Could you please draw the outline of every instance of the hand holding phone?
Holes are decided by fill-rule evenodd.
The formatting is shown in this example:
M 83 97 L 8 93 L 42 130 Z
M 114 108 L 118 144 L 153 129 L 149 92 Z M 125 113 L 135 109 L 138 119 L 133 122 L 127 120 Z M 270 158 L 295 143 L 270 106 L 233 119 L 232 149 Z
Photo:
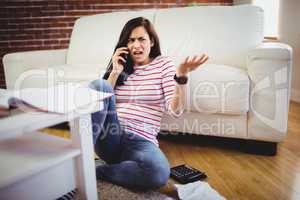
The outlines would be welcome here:
M 129 52 L 127 47 L 123 47 L 116 49 L 116 50 L 112 58 L 113 67 L 113 71 L 118 74 L 122 73 L 122 72 L 124 69 L 124 65 L 126 62 L 127 56 Z

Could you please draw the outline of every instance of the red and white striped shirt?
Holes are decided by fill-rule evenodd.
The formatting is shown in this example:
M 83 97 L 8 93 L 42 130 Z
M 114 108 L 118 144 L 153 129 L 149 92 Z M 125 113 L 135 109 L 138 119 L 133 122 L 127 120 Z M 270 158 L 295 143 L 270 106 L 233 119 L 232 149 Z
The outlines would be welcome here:
M 146 65 L 134 67 L 135 71 L 128 78 L 123 85 L 115 87 L 116 103 L 116 109 L 120 123 L 126 132 L 131 132 L 153 142 L 158 146 L 158 142 L 156 137 L 160 129 L 161 120 L 164 112 L 166 111 L 170 111 L 170 102 L 176 87 L 176 83 L 173 78 L 175 73 L 175 66 L 173 62 L 169 57 L 163 56 L 158 56 L 150 63 Z

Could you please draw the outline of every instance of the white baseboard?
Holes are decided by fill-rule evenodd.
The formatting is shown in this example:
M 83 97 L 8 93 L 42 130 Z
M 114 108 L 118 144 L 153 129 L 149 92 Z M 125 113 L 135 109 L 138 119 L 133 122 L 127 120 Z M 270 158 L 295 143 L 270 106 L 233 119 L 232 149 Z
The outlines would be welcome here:
M 291 100 L 293 101 L 300 102 L 300 90 L 292 89 L 291 92 Z

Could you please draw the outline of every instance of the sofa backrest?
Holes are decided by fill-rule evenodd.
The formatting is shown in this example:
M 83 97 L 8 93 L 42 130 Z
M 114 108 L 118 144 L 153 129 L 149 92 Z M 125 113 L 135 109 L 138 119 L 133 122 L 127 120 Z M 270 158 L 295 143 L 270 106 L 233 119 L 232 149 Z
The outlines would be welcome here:
M 168 10 L 159 10 L 156 15 L 155 22 L 155 27 L 160 38 L 161 46 L 163 52 L 173 58 L 177 64 L 182 61 L 185 56 L 194 55 L 198 53 L 205 52 L 210 56 L 210 63 L 230 65 L 236 67 L 245 68 L 246 58 L 247 52 L 260 44 L 263 39 L 263 10 L 258 7 L 250 5 L 244 5 L 242 6 L 204 6 L 198 7 L 176 8 Z
M 90 16 L 82 17 L 76 21 L 71 38 L 67 58 L 67 64 L 100 64 L 102 69 L 105 69 L 110 59 L 122 28 L 129 19 L 140 16 L 144 16 L 153 22 L 155 28 L 159 35 L 162 51 L 166 55 L 172 57 L 177 65 L 186 56 L 204 52 L 208 53 L 210 57 L 210 63 L 223 64 L 244 68 L 245 66 L 247 52 L 260 44 L 263 39 L 263 11 L 258 7 L 247 5 L 241 6 L 199 6 L 191 7 L 136 11 L 107 13 Z
M 150 9 L 148 10 L 140 11 L 118 12 L 108 13 L 82 17 L 76 20 L 71 37 L 67 57 L 67 64 L 97 64 L 104 65 L 100 67 L 105 69 L 111 57 L 120 35 L 122 29 L 126 22 L 133 18 L 143 16 L 150 20 L 153 24 L 154 14 L 155 10 Z

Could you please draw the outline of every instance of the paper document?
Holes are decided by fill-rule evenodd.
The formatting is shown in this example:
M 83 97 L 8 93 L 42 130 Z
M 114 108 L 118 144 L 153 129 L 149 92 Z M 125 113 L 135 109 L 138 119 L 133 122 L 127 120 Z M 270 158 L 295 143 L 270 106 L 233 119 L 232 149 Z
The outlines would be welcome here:
M 28 106 L 34 107 L 44 111 L 59 113 L 67 113 L 79 109 L 84 106 L 87 106 L 109 97 L 114 94 L 101 92 L 90 88 L 88 86 L 77 83 L 64 83 L 66 84 L 57 85 L 52 87 L 46 88 L 28 88 L 16 91 L 4 90 L 0 90 L 0 102 L 2 106 L 14 104 L 18 104 L 22 103 Z
M 210 186 L 208 183 L 201 181 L 197 181 L 195 182 L 183 185 L 178 184 L 174 184 L 177 189 L 178 195 L 181 200 L 225 200 L 225 198 L 223 197 L 216 191 L 212 188 Z

